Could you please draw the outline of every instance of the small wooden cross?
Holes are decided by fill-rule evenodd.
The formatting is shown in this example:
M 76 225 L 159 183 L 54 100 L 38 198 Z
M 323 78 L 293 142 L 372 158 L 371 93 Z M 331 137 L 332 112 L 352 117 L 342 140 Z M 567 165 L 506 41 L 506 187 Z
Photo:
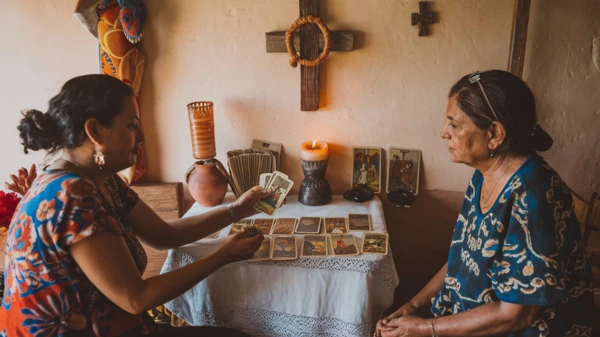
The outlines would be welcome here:
M 317 25 L 311 24 L 306 24 L 299 28 L 300 33 L 295 33 L 293 37 L 294 46 L 300 53 L 300 57 L 304 59 L 314 59 L 318 57 L 324 45 L 324 39 Z M 309 67 L 301 66 L 301 111 L 317 111 L 319 107 L 319 66 L 313 67 Z M 349 31 L 330 31 L 331 51 L 353 51 L 354 34 Z M 286 32 L 268 32 L 266 35 L 266 49 L 267 53 L 287 53 L 287 49 L 285 43 L 285 38 Z M 299 4 L 300 10 L 300 16 L 312 15 L 314 17 L 319 17 L 319 0 L 300 0 Z
M 434 23 L 434 13 L 428 11 L 427 6 L 427 1 L 419 1 L 419 13 L 412 13 L 411 18 L 411 26 L 419 25 L 419 36 L 425 36 L 429 35 L 428 29 L 428 25 Z

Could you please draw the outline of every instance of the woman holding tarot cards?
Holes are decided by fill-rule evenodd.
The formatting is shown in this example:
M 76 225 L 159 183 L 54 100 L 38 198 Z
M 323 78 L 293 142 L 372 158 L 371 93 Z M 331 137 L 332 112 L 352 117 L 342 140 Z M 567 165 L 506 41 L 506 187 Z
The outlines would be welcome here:
M 35 110 L 26 111 L 18 127 L 25 153 L 29 150 L 46 150 L 51 154 L 60 153 L 58 159 L 44 169 L 25 194 L 8 230 L 5 279 L 6 286 L 0 309 L 0 336 L 247 336 L 235 330 L 210 327 L 168 328 L 156 325 L 145 312 L 180 295 L 226 264 L 252 257 L 263 241 L 263 234 L 248 228 L 228 238 L 215 252 L 183 268 L 146 279 L 141 278 L 148 259 L 138 239 L 157 249 L 173 248 L 196 241 L 240 219 L 257 213 L 251 208 L 259 199 L 270 194 L 261 187 L 252 188 L 232 204 L 201 215 L 165 222 L 118 177 L 116 173 L 135 164 L 138 149 L 144 137 L 139 125 L 139 110 L 131 88 L 119 80 L 108 75 L 87 75 L 70 79 L 49 103 L 49 111 L 45 113 Z
M 377 324 L 376 336 L 487 336 L 492 335 L 515 336 L 590 336 L 594 310 L 590 271 L 581 242 L 581 232 L 573 210 L 573 200 L 569 189 L 556 172 L 536 153 L 551 148 L 552 139 L 536 122 L 535 98 L 526 84 L 516 76 L 504 71 L 493 70 L 462 77 L 451 89 L 441 136 L 448 142 L 451 160 L 474 168 L 452 239 L 448 261 L 433 278 L 414 298 Z M 434 318 L 418 317 L 429 308 Z

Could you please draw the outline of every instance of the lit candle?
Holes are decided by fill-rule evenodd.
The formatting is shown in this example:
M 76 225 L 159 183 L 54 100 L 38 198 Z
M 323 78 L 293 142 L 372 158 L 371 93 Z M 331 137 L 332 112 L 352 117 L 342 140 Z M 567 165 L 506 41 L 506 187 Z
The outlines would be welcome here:
M 301 159 L 307 161 L 320 161 L 328 159 L 328 146 L 326 142 L 316 141 L 302 143 L 301 150 Z

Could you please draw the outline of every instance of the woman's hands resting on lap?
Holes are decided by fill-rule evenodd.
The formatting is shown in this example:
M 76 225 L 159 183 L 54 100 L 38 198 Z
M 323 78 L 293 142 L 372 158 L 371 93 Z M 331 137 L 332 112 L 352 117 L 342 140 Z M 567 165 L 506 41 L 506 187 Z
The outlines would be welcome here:
M 422 309 L 412 302 L 408 302 L 402 306 L 396 311 L 385 318 L 378 321 L 374 337 L 391 337 L 418 336 L 418 328 L 423 323 L 424 319 L 415 315 Z

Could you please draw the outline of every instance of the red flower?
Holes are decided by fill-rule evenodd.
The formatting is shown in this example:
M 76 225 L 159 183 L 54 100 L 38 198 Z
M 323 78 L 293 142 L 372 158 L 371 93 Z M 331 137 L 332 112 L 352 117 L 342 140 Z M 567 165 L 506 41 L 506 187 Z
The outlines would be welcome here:
M 4 191 L 0 191 L 0 227 L 8 227 L 14 213 L 21 199 L 17 194 L 13 192 L 9 193 L 5 193 Z

